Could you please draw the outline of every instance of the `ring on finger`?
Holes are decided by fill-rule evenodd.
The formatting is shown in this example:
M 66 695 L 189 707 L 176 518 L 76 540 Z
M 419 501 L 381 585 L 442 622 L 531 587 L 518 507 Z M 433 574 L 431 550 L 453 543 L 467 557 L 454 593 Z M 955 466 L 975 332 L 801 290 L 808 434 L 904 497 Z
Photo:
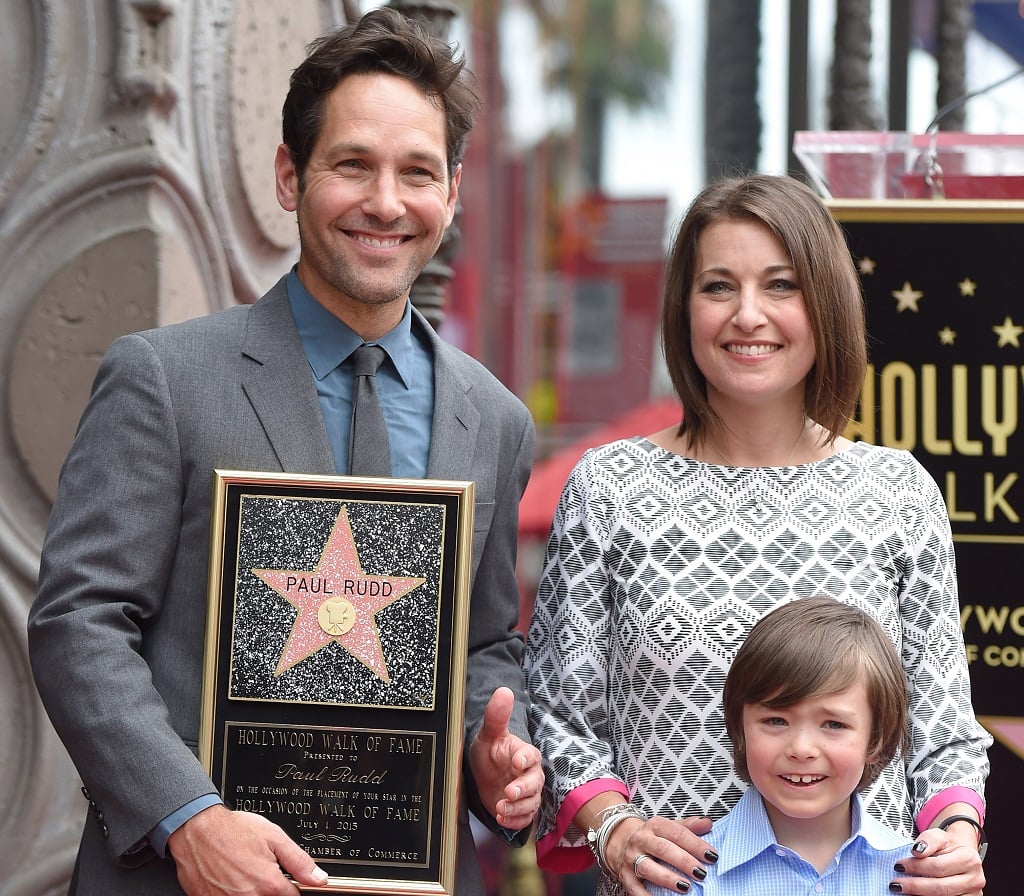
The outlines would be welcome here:
M 644 879 L 640 874 L 639 870 L 641 863 L 649 858 L 648 854 L 640 853 L 635 858 L 632 865 L 634 876 L 640 880 Z

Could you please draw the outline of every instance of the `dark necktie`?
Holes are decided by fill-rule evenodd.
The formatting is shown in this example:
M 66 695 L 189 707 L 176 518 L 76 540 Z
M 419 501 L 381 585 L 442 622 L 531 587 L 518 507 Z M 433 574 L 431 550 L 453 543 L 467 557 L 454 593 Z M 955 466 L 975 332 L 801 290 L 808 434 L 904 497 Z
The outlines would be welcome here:
M 385 351 L 378 346 L 363 344 L 353 352 L 354 365 L 353 400 L 349 463 L 349 474 L 356 476 L 391 477 L 390 449 L 387 430 L 380 403 L 375 377 L 376 372 L 385 357 Z

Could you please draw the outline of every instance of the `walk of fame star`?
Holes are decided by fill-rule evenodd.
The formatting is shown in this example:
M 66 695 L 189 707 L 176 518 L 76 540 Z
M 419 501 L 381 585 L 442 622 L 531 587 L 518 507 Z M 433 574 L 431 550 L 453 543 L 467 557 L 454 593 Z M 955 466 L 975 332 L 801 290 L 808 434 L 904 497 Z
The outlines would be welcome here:
M 384 681 L 390 682 L 375 617 L 376 613 L 423 584 L 424 578 L 363 574 L 346 509 L 342 507 L 315 569 L 310 571 L 253 569 L 253 573 L 299 610 L 291 632 L 279 659 L 275 675 L 281 674 L 333 641 L 337 643 Z
M 1024 759 L 1024 718 L 1004 716 L 992 716 L 978 715 L 977 719 L 994 737 L 998 741 L 1013 752 L 1020 758 Z

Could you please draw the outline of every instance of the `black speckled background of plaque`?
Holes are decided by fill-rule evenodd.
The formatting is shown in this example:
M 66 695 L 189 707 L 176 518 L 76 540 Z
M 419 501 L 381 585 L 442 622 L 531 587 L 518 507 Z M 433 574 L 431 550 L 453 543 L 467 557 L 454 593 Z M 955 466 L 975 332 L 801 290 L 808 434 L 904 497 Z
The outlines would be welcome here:
M 388 706 L 427 707 L 434 706 L 439 597 L 445 508 L 438 505 L 295 498 L 269 498 L 244 494 L 241 499 L 241 524 L 238 544 L 230 682 L 231 698 Z M 274 672 L 298 610 L 251 571 L 255 568 L 313 570 L 343 507 L 346 511 L 364 574 L 423 577 L 426 582 L 376 614 L 377 628 L 391 681 L 384 681 L 336 642 L 329 643 L 278 676 Z

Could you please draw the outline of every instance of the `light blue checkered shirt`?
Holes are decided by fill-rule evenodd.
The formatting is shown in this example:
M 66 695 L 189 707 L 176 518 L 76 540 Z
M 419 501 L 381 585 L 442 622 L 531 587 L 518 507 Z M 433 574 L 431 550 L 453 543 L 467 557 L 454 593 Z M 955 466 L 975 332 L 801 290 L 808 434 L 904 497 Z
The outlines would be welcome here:
M 702 882 L 693 882 L 690 893 L 705 896 L 886 896 L 890 882 L 899 875 L 893 870 L 894 863 L 911 856 L 911 841 L 892 831 L 864 812 L 859 795 L 853 798 L 851 837 L 842 846 L 830 864 L 822 873 L 790 849 L 777 844 L 760 794 L 750 787 L 731 812 L 715 824 L 711 833 L 703 838 L 721 855 L 717 863 L 707 865 L 708 877 Z M 648 884 L 648 890 L 655 896 L 680 896 L 678 891 Z

